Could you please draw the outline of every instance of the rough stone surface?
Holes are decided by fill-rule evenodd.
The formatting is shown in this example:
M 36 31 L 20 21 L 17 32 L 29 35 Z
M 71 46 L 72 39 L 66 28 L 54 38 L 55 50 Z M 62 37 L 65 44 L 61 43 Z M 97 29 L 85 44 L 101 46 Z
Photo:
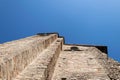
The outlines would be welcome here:
M 98 61 L 100 53 L 98 53 L 96 48 L 92 47 L 90 47 L 76 46 L 82 51 L 69 51 L 69 50 L 71 46 L 65 45 L 63 47 L 63 51 L 61 53 L 59 57 L 56 65 L 54 74 L 52 80 L 61 80 L 61 78 L 67 78 L 65 79 L 70 80 L 74 78 L 74 80 L 87 80 L 85 79 L 94 80 L 99 79 L 99 80 L 103 79 L 105 80 L 109 80 L 109 77 L 108 77 L 104 68 Z
M 37 35 L 18 40 L 13 41 L 2 44 L 0 44 L 0 80 L 120 80 L 120 63 L 112 59 L 107 56 L 107 53 L 105 53 L 106 48 L 104 49 L 104 47 L 100 48 L 100 45 L 98 49 L 94 46 L 80 45 L 70 45 L 64 44 L 64 38 L 58 36 L 58 34 L 52 34 L 54 33 L 48 34 L 50 33 L 43 34 L 45 33 L 39 33 Z M 101 49 L 103 49 L 105 50 L 101 51 Z
M 61 40 L 61 42 L 56 42 L 56 41 L 50 45 L 47 49 L 37 56 L 37 57 L 31 64 L 27 66 L 25 70 L 23 70 L 23 72 L 17 76 L 15 80 L 24 80 L 28 79 L 37 80 L 44 80 L 50 78 L 51 78 L 52 75 L 54 70 L 54 66 L 56 62 L 56 60 L 59 55 L 61 48 L 61 46 L 62 39 L 58 39 Z
M 50 45 L 53 41 L 57 39 L 57 35 L 55 34 L 51 34 L 53 35 L 42 37 L 38 36 L 34 36 L 19 40 L 6 43 L 4 43 L 4 44 L 0 46 L 0 69 L 1 67 L 0 74 L 1 75 L 0 78 L 3 80 L 11 80 L 18 75 L 21 71 L 25 69 L 25 67 L 33 61 L 37 56 L 39 54 Z

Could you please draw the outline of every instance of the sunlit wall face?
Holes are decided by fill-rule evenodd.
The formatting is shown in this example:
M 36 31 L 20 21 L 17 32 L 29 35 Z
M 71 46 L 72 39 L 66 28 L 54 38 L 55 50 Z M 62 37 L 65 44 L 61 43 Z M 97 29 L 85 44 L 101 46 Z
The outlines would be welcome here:
M 66 42 L 67 43 L 91 44 L 102 45 L 107 45 L 109 49 L 109 56 L 114 58 L 115 59 L 120 61 L 120 50 L 119 52 L 120 44 L 119 46 L 120 36 L 120 4 L 119 6 L 120 1 L 118 0 L 18 0 L 1 0 L 0 3 L 0 43 L 17 39 L 35 34 L 39 32 L 58 32 L 62 35 L 65 36 Z

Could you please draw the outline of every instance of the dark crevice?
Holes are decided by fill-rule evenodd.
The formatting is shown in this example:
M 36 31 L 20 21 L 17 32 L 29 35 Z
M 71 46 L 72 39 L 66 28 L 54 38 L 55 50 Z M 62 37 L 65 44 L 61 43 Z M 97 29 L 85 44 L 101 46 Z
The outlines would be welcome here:
M 81 50 L 77 47 L 71 47 L 70 49 L 66 49 L 63 51 L 84 51 L 82 50 Z
M 61 80 L 67 80 L 67 78 L 61 78 Z

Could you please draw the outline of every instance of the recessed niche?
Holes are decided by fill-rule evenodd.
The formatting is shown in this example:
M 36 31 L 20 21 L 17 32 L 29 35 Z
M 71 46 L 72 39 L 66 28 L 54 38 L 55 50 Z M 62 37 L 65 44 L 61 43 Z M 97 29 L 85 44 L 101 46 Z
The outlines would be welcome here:
M 84 51 L 82 50 L 81 50 L 77 47 L 71 47 L 68 49 L 63 50 L 66 51 Z
M 61 80 L 67 80 L 67 78 L 61 78 Z
M 80 51 L 78 47 L 71 47 L 71 51 Z

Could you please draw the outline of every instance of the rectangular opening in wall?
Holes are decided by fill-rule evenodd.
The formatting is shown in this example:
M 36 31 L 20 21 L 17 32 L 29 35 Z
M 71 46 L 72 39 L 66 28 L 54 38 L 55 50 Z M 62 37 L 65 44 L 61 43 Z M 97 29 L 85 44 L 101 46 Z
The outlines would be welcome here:
M 61 78 L 61 80 L 67 80 L 67 78 Z

